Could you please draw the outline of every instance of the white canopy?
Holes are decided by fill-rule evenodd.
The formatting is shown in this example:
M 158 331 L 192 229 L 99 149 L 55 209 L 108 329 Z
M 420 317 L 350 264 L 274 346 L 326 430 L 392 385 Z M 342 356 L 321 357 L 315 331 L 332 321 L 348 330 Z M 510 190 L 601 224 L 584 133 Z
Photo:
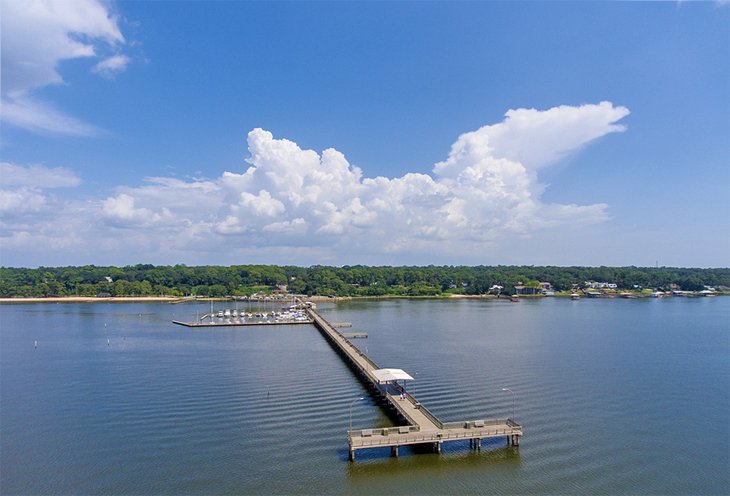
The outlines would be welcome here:
M 385 369 L 381 369 L 373 370 L 372 372 L 380 384 L 399 380 L 414 380 L 414 378 L 401 369 L 387 368 Z

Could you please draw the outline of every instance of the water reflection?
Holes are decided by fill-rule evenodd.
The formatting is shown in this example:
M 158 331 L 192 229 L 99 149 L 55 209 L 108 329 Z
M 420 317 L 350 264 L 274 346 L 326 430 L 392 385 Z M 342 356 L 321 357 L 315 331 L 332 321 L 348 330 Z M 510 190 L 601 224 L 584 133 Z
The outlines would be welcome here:
M 419 477 L 440 474 L 446 469 L 453 475 L 458 475 L 458 471 L 471 472 L 476 468 L 487 469 L 485 468 L 514 471 L 519 470 L 522 464 L 522 459 L 519 448 L 511 447 L 483 447 L 481 451 L 470 450 L 466 441 L 463 446 L 456 447 L 457 443 L 445 443 L 442 454 L 433 453 L 431 445 L 401 446 L 399 452 L 400 457 L 390 457 L 390 448 L 377 448 L 357 451 L 356 462 L 347 464 L 346 471 L 349 478 L 353 483 L 370 483 L 400 477 L 411 477 L 416 469 Z M 347 458 L 347 451 L 344 449 L 344 457 Z M 447 444 L 455 445 L 447 448 Z

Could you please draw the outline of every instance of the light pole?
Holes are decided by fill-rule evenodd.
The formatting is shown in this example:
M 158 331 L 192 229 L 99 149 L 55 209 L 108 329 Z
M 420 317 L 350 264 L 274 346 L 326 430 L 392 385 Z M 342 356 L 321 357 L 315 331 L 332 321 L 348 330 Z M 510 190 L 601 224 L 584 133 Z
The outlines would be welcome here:
M 510 391 L 508 392 L 512 393 L 513 401 L 513 415 L 512 420 L 515 421 L 515 413 L 516 397 L 515 392 L 508 388 L 502 388 L 502 391 Z
M 360 397 L 351 401 L 349 411 L 349 431 L 352 431 L 352 409 L 355 402 L 359 401 L 364 399 L 364 397 Z

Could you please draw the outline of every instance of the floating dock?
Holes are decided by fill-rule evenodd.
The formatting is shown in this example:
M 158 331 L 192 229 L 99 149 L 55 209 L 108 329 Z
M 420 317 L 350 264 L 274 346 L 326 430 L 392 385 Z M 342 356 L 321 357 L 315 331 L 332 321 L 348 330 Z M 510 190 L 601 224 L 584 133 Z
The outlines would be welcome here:
M 481 450 L 481 440 L 491 438 L 505 438 L 508 446 L 519 446 L 523 427 L 513 419 L 479 419 L 445 423 L 440 420 L 395 381 L 383 381 L 375 371 L 381 371 L 380 367 L 351 343 L 343 334 L 338 331 L 312 308 L 307 308 L 306 312 L 314 325 L 366 385 L 393 408 L 406 424 L 398 427 L 348 430 L 349 459 L 354 462 L 356 450 L 380 447 L 391 447 L 391 456 L 398 456 L 399 446 L 422 444 L 431 445 L 434 451 L 440 453 L 444 442 L 469 439 L 471 448 Z
M 359 338 L 361 339 L 368 338 L 368 334 L 364 332 L 350 332 L 348 333 L 342 333 L 343 337 L 347 338 L 348 339 L 355 339 Z

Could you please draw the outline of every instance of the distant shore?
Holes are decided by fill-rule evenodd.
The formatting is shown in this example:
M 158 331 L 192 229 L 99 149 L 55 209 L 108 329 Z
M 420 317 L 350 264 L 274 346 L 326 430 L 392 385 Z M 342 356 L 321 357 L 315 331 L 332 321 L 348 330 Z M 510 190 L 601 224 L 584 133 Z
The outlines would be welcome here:
M 118 302 L 122 303 L 135 302 L 170 302 L 184 300 L 180 297 L 164 296 L 126 297 L 96 297 L 74 296 L 66 296 L 64 297 L 20 297 L 0 298 L 0 303 L 85 303 L 108 302 Z
M 142 302 L 160 302 L 179 303 L 197 301 L 231 301 L 231 297 L 195 297 L 197 298 L 170 296 L 144 296 L 136 297 L 132 296 L 114 297 L 67 296 L 62 297 L 10 297 L 0 298 L 0 304 L 7 303 L 119 303 Z M 304 296 L 305 299 L 318 302 L 327 301 L 366 300 L 375 300 L 401 298 L 418 299 L 496 299 L 497 295 L 476 295 L 453 294 L 449 295 L 425 296 L 390 295 L 372 296 L 337 296 L 333 297 L 321 295 Z M 501 298 L 509 298 L 504 294 Z
M 150 296 L 101 297 L 81 296 L 65 296 L 63 297 L 8 297 L 0 298 L 0 304 L 15 303 L 123 303 L 146 302 L 182 303 L 197 301 L 232 301 L 232 297 L 204 297 Z M 334 301 L 363 300 L 409 299 L 510 299 L 510 295 L 504 294 L 499 296 L 492 294 L 487 295 L 447 294 L 428 296 L 388 295 L 372 296 L 326 296 L 322 295 L 304 296 L 299 297 L 313 302 Z M 520 295 L 520 299 L 539 299 L 547 296 L 538 294 L 536 295 Z M 603 294 L 598 298 L 621 298 L 626 296 L 613 294 Z M 571 293 L 559 293 L 547 297 L 564 298 L 570 297 Z M 647 294 L 631 294 L 631 298 L 647 298 L 651 296 Z M 705 296 L 695 293 L 689 293 L 681 296 L 690 297 Z M 710 296 L 717 296 L 730 295 L 728 292 L 717 292 Z M 586 294 L 580 297 L 587 298 Z

